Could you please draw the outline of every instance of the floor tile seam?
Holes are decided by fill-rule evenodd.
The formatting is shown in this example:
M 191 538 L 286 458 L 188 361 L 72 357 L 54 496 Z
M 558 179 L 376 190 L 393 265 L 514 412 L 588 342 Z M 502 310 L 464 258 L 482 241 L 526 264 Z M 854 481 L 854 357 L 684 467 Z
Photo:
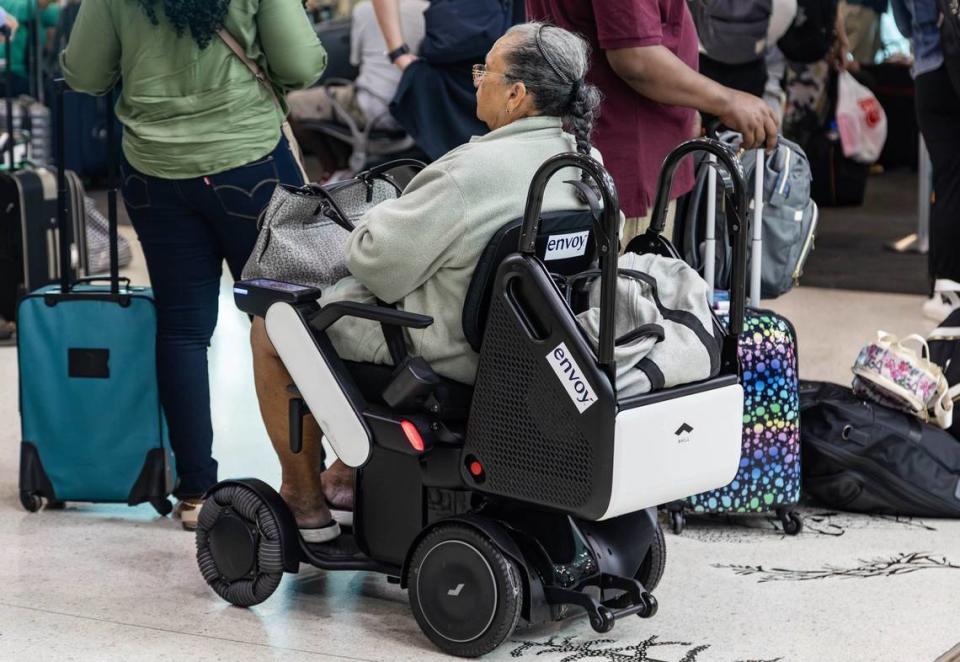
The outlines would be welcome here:
M 355 662 L 378 662 L 374 659 L 339 655 L 310 650 L 247 641 L 196 633 L 186 632 L 172 629 L 95 617 L 37 607 L 27 606 L 0 601 L 0 607 L 30 611 L 108 624 L 178 635 L 201 638 L 211 640 L 295 653 L 303 653 L 325 657 L 329 659 L 348 660 Z

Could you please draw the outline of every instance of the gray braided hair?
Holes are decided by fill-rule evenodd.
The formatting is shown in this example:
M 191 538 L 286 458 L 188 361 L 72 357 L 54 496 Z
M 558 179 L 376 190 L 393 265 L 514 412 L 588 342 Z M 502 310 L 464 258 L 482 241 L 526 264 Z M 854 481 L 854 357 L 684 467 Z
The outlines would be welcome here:
M 534 98 L 537 108 L 542 114 L 561 117 L 576 140 L 578 152 L 589 155 L 591 146 L 590 137 L 601 100 L 601 95 L 597 87 L 583 80 L 589 68 L 590 47 L 582 37 L 551 24 L 536 22 L 531 22 L 513 26 L 505 35 L 513 37 L 515 42 L 506 55 L 507 71 L 511 78 L 522 81 Z

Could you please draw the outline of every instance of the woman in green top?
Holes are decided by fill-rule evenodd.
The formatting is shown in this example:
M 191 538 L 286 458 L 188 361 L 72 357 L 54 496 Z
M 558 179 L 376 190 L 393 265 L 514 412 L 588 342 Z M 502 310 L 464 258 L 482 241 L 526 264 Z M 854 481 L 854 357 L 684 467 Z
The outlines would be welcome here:
M 84 0 L 60 64 L 67 82 L 74 89 L 102 96 L 122 79 L 122 90 L 115 112 L 124 126 L 122 174 L 123 201 L 143 247 L 158 309 L 158 381 L 180 479 L 175 495 L 181 502 L 177 510 L 187 528 L 194 527 L 202 493 L 217 481 L 217 462 L 213 460 L 207 350 L 216 323 L 219 282 L 224 260 L 237 279 L 257 237 L 256 221 L 277 183 L 302 184 L 302 174 L 280 129 L 286 111 L 217 33 L 223 27 L 264 74 L 281 100 L 285 91 L 309 86 L 318 79 L 326 65 L 326 56 L 299 0 Z

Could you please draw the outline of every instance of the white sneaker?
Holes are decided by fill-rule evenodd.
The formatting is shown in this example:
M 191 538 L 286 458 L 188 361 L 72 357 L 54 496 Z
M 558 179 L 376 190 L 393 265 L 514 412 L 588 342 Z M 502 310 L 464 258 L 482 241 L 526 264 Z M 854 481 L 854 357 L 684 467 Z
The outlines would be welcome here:
M 923 312 L 924 316 L 937 322 L 941 322 L 960 306 L 960 283 L 947 279 L 936 279 L 933 296 L 923 304 Z

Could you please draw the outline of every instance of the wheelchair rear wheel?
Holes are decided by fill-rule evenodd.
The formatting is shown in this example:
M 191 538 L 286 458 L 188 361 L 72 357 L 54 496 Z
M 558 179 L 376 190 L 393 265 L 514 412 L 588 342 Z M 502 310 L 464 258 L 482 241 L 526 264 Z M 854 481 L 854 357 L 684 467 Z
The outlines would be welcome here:
M 519 620 L 523 598 L 521 575 L 515 563 L 483 534 L 467 526 L 441 523 L 418 544 L 411 558 L 407 578 L 411 607 L 418 624 L 431 641 L 445 653 L 462 657 L 478 657 L 495 649 L 512 634 Z
M 665 568 L 666 558 L 666 545 L 664 533 L 659 523 L 656 528 L 656 534 L 644 559 L 635 577 L 644 587 L 648 592 L 652 592 L 660 582 Z
M 236 606 L 247 607 L 258 604 L 270 597 L 280 583 L 283 573 L 283 557 L 279 525 L 273 512 L 253 490 L 239 485 L 227 485 L 217 489 L 206 499 L 199 515 L 196 535 L 198 564 L 205 581 L 223 599 Z

